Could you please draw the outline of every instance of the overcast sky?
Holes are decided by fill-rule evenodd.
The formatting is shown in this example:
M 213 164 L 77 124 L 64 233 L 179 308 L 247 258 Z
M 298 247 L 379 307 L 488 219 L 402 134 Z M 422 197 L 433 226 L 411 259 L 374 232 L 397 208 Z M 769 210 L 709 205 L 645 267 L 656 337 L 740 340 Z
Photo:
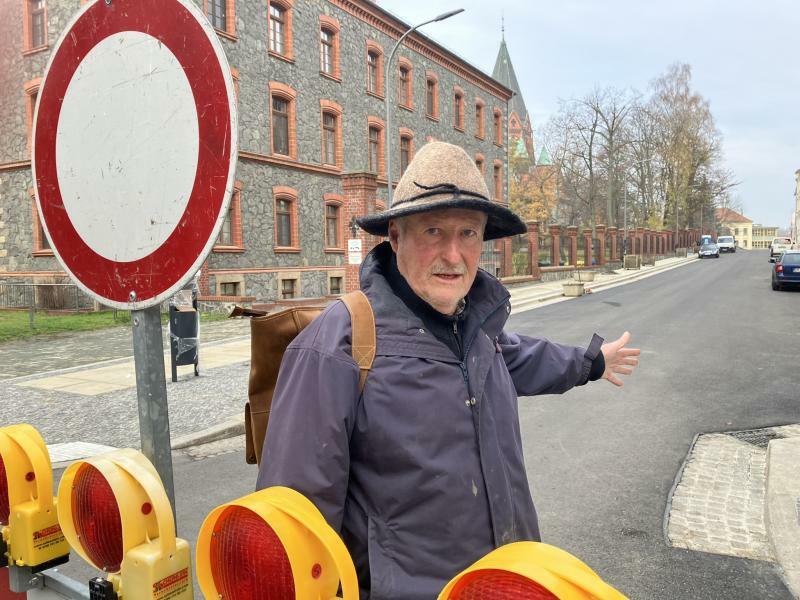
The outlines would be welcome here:
M 671 62 L 686 62 L 693 67 L 693 88 L 708 100 L 723 140 L 725 162 L 741 183 L 737 191 L 747 216 L 757 223 L 787 228 L 794 205 L 794 171 L 800 168 L 800 6 L 799 0 L 558 0 L 554 2 L 515 0 L 378 0 L 381 6 L 412 25 L 454 8 L 465 8 L 465 12 L 422 29 L 425 33 L 477 67 L 491 74 L 501 40 L 501 12 L 505 14 L 505 40 L 536 131 L 558 107 L 558 100 L 582 96 L 596 85 L 636 89 L 647 94 L 650 81 L 664 73 Z

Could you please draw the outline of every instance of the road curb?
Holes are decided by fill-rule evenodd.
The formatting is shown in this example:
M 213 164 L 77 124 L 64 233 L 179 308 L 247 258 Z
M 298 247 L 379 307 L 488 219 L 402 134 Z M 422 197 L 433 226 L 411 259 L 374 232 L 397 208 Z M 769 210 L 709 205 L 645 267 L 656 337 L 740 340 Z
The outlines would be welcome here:
M 783 569 L 784 581 L 795 598 L 800 598 L 800 526 L 800 481 L 797 477 L 797 466 L 800 462 L 800 438 L 774 439 L 768 444 L 766 466 L 767 470 L 766 478 L 765 520 L 768 537 L 778 563 Z
M 171 444 L 172 450 L 177 450 L 221 440 L 245 434 L 244 416 L 236 416 L 230 418 L 223 422 L 200 431 L 194 432 L 174 439 Z

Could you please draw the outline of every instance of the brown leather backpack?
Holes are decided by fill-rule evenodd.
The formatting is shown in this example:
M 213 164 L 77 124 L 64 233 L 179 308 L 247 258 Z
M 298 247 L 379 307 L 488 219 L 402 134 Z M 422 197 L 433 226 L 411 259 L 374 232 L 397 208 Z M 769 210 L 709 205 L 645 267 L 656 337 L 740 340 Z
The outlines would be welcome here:
M 260 462 L 274 392 L 283 355 L 290 342 L 315 318 L 323 311 L 324 307 L 293 307 L 271 315 L 260 315 L 253 311 L 240 311 L 236 313 L 251 317 L 251 363 L 248 390 L 248 400 L 245 409 L 246 451 L 245 455 L 247 464 L 256 464 Z M 362 392 L 376 353 L 376 339 L 374 315 L 367 297 L 359 290 L 347 294 L 341 298 L 350 313 L 352 326 L 352 354 L 360 370 L 359 393 Z

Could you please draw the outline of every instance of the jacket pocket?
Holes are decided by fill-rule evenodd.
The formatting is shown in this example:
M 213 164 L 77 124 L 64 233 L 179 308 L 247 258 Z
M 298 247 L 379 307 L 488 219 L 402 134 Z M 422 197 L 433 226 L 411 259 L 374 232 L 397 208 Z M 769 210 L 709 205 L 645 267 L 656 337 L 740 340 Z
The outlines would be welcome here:
M 368 552 L 370 575 L 370 600 L 396 600 L 400 597 L 396 592 L 397 588 L 395 578 L 395 565 L 388 547 L 388 528 L 383 521 L 371 516 L 368 520 Z

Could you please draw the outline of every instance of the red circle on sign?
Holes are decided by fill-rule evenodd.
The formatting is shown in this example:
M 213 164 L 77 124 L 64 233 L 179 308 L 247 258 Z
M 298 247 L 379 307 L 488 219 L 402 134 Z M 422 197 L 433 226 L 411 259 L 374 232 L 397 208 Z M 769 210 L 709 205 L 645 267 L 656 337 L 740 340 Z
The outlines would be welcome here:
M 217 53 L 206 31 L 189 9 L 177 0 L 114 0 L 110 5 L 100 0 L 89 6 L 65 33 L 53 55 L 39 95 L 34 138 L 34 172 L 41 216 L 51 240 L 54 251 L 65 268 L 86 290 L 100 299 L 128 305 L 130 292 L 135 291 L 137 305 L 142 308 L 162 300 L 167 292 L 178 287 L 196 266 L 210 242 L 232 182 L 232 141 L 234 137 L 228 84 Z M 69 84 L 82 61 L 95 46 L 108 37 L 126 31 L 137 31 L 153 37 L 168 48 L 180 63 L 193 94 L 198 116 L 199 149 L 196 173 L 186 209 L 168 238 L 155 251 L 140 259 L 128 262 L 117 262 L 101 256 L 83 241 L 69 217 L 62 198 L 57 175 L 56 140 L 60 113 Z

